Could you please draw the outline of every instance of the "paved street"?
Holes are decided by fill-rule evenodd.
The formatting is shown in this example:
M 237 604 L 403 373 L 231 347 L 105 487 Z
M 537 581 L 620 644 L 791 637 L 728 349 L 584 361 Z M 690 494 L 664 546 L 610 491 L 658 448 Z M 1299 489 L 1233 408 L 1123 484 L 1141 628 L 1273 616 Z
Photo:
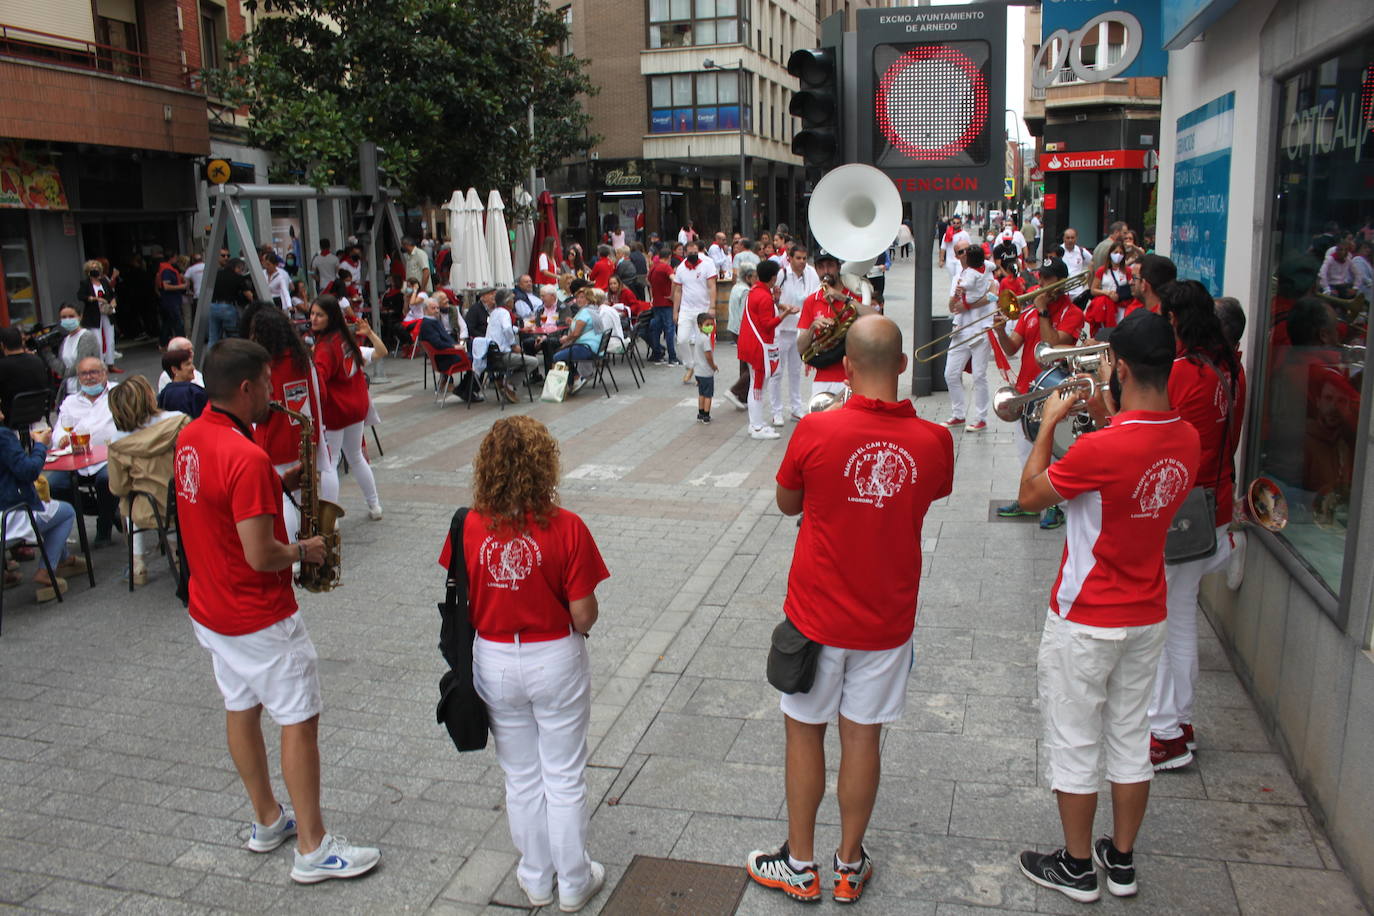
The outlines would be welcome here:
M 98 552 L 94 593 L 75 579 L 65 604 L 36 607 L 30 585 L 8 592 L 0 648 L 0 906 L 74 913 L 296 911 L 514 914 L 528 907 L 515 882 L 499 767 L 491 751 L 459 756 L 433 717 L 439 674 L 436 611 L 444 583 L 435 560 L 453 508 L 468 501 L 472 459 L 482 434 L 501 413 L 495 403 L 437 409 L 420 386 L 420 364 L 392 361 L 375 390 L 384 456 L 374 458 L 386 519 L 369 522 L 357 485 L 344 479 L 344 585 L 328 595 L 300 595 L 320 657 L 326 709 L 321 723 L 324 799 L 330 829 L 384 849 L 381 869 L 362 879 L 300 888 L 289 881 L 290 848 L 259 856 L 240 849 L 251 814 L 225 748 L 220 697 L 163 565 L 132 595 L 118 576 L 124 562 L 119 548 Z M 589 388 L 563 405 L 518 406 L 549 425 L 562 443 L 564 503 L 587 520 L 613 574 L 599 591 L 603 616 L 593 635 L 592 850 L 615 882 L 636 853 L 736 866 L 750 849 L 776 846 L 784 837 L 782 714 L 763 674 L 768 635 L 779 617 L 796 528 L 773 505 L 773 475 L 786 444 L 745 437 L 743 414 L 720 399 L 710 427 L 694 423 L 695 393 L 673 369 L 651 369 L 643 390 L 618 370 L 621 392 L 610 400 Z M 1054 801 L 1041 775 L 1034 652 L 1064 535 L 1021 522 L 988 522 L 990 502 L 1013 496 L 1019 471 L 1011 427 L 995 422 L 986 434 L 957 436 L 956 489 L 927 516 L 916 658 L 905 717 L 884 735 L 884 780 L 868 844 L 878 871 L 859 909 L 868 914 L 963 916 L 992 908 L 1010 912 L 1070 912 L 1075 904 L 1022 878 L 1013 861 L 1018 850 L 1061 843 Z M 1106 910 L 1161 913 L 1364 913 L 1214 635 L 1203 630 L 1196 765 L 1159 777 L 1139 845 L 1141 895 L 1132 902 L 1103 896 Z M 896 271 L 888 284 L 890 311 L 909 335 L 911 281 Z M 739 913 L 794 913 L 797 904 L 750 886 Z M 826 857 L 839 837 L 833 794 L 822 806 L 817 852 Z M 923 417 L 942 419 L 947 408 L 942 394 L 917 403 Z M 831 740 L 831 789 L 839 747 Z

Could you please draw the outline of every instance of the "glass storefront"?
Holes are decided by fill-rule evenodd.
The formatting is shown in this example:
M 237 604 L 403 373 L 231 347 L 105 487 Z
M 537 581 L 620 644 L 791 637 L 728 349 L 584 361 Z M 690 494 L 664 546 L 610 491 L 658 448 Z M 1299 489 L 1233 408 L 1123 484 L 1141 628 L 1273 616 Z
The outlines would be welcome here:
M 1370 129 L 1369 106 L 1374 87 L 1374 40 L 1367 40 L 1280 83 L 1279 130 L 1272 220 L 1270 306 L 1267 314 L 1257 314 L 1254 340 L 1261 353 L 1253 397 L 1259 398 L 1250 474 L 1272 478 L 1287 497 L 1290 521 L 1280 536 L 1335 596 L 1341 594 L 1360 413 L 1369 305 L 1374 298 L 1374 180 L 1374 133 Z

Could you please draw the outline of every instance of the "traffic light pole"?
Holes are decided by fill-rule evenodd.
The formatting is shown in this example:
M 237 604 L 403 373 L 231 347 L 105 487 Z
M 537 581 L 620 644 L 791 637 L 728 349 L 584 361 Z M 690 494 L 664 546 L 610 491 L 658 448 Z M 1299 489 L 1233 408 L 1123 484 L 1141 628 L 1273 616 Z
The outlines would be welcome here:
M 912 203 L 912 228 L 914 256 L 915 283 L 913 301 L 913 313 L 912 354 L 932 339 L 933 247 L 931 229 L 935 226 L 937 202 L 918 199 Z M 915 397 L 929 396 L 932 392 L 932 362 L 916 362 L 913 357 L 912 392 Z

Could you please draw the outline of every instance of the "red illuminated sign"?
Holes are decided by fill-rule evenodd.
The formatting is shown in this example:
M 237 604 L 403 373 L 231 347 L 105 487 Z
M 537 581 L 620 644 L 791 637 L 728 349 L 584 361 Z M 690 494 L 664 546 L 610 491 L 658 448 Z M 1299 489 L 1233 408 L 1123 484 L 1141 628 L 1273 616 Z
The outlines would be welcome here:
M 1101 150 L 1070 153 L 1055 152 L 1042 154 L 1039 161 L 1040 168 L 1047 174 L 1066 171 L 1086 170 L 1141 169 L 1146 167 L 1147 150 Z
M 1046 211 L 1054 210 L 1057 209 L 1057 193 L 1045 193 L 1043 199 L 1043 206 Z
M 895 185 L 899 191 L 911 193 L 919 193 L 945 191 L 972 191 L 976 192 L 979 188 L 979 179 L 975 176 L 964 176 L 957 175 L 948 177 L 912 178 L 904 178 L 898 177 L 893 179 Z
M 920 45 L 904 51 L 881 76 L 875 99 L 875 115 L 880 130 L 889 144 L 910 158 L 920 161 L 940 161 L 962 152 L 986 129 L 989 97 L 987 83 L 980 66 L 962 51 L 941 45 Z

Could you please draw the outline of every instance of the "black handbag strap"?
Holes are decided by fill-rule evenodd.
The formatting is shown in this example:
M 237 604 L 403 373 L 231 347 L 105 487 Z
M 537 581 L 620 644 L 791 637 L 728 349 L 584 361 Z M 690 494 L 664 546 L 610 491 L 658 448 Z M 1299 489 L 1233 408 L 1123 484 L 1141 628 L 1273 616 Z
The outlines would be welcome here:
M 1226 406 L 1226 416 L 1223 435 L 1218 451 L 1217 471 L 1215 478 L 1219 483 L 1229 443 L 1229 431 L 1235 407 L 1235 380 L 1233 379 L 1228 383 L 1214 362 L 1208 357 L 1198 354 L 1203 363 L 1212 370 L 1221 385 L 1228 390 L 1228 398 Z
M 446 605 L 451 609 L 461 613 L 463 622 L 468 619 L 468 576 L 465 561 L 463 533 L 466 518 L 469 511 L 469 507 L 459 507 L 452 516 L 449 536 L 450 546 L 450 554 L 446 582 Z

